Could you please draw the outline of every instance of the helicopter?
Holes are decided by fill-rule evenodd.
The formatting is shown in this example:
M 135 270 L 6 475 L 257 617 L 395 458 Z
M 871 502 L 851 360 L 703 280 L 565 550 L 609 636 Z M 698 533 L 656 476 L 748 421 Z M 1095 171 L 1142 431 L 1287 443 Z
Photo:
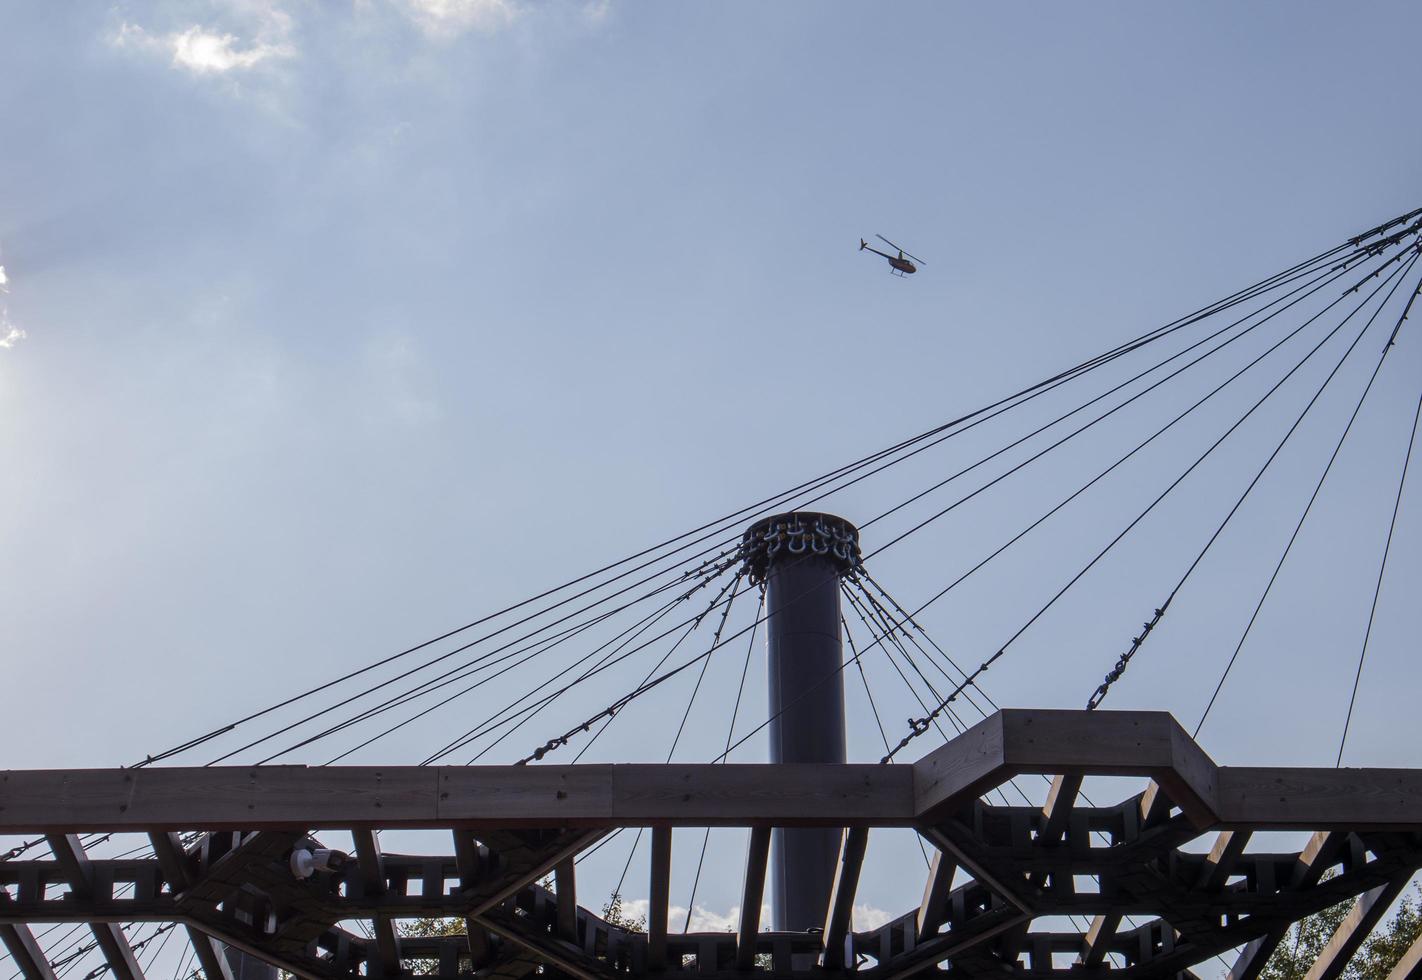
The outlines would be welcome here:
M 908 253 L 881 235 L 875 234 L 879 239 L 898 251 L 897 257 L 872 247 L 861 237 L 860 250 L 868 250 L 885 258 L 888 262 L 893 274 L 904 277 L 917 271 L 917 266 L 913 263 L 927 264 L 922 260 Z

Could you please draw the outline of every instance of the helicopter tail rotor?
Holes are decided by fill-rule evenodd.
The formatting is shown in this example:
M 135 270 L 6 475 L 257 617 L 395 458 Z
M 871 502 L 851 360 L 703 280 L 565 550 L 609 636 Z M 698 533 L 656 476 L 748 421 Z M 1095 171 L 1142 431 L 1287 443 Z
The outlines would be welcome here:
M 863 250 L 867 248 L 867 241 L 861 238 L 860 246 L 860 250 Z

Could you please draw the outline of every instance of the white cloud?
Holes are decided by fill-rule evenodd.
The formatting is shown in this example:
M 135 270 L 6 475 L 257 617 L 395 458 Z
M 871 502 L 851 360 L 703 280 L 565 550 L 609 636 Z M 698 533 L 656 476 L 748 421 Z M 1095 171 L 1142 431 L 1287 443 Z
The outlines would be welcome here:
M 25 331 L 14 326 L 0 316 L 0 349 L 11 349 L 20 341 L 26 339 L 27 335 Z
M 855 904 L 853 908 L 852 920 L 854 930 L 861 931 L 875 929 L 886 924 L 895 917 L 884 910 L 869 905 Z
M 448 39 L 472 29 L 490 33 L 510 25 L 518 15 L 519 9 L 514 0 L 398 0 L 401 6 L 409 17 L 430 37 Z
M 179 30 L 155 33 L 138 24 L 123 22 L 109 39 L 115 47 L 168 58 L 172 67 L 195 74 L 209 75 L 251 70 L 263 64 L 294 57 L 298 51 L 292 41 L 293 19 L 280 4 L 271 0 L 225 0 L 219 11 L 227 21 L 240 26 L 246 38 L 223 25 L 210 27 L 194 24 Z
M 8 316 L 8 311 L 4 305 L 0 305 L 0 349 L 11 349 L 20 341 L 26 339 L 27 335 L 25 331 L 13 325 Z M 9 294 L 9 278 L 3 265 L 0 265 L 0 295 Z
M 235 69 L 249 69 L 271 58 L 291 57 L 293 51 L 286 45 L 260 43 L 241 48 L 239 39 L 231 34 L 219 34 L 194 27 L 170 37 L 174 65 L 199 73 L 224 72 Z

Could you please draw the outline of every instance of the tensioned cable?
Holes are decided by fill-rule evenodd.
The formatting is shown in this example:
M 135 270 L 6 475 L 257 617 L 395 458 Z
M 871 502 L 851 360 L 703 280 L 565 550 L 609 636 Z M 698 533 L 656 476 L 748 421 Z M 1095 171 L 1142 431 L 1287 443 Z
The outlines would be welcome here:
M 548 751 L 567 744 L 579 731 L 587 731 L 592 723 L 603 717 L 610 717 L 628 705 L 635 697 L 652 689 L 679 673 L 683 669 L 708 658 L 734 637 L 723 640 L 716 639 L 707 650 L 684 665 L 639 686 L 635 695 L 624 696 L 576 727 L 548 741 L 529 755 L 517 761 L 520 765 L 541 759 Z M 621 655 L 617 660 L 624 660 L 639 650 L 635 649 Z M 550 697 L 556 697 L 571 687 L 571 683 Z M 613 661 L 598 668 L 594 673 L 613 665 Z M 733 591 L 727 601 L 732 601 L 738 592 Z M 734 636 L 742 635 L 747 631 L 741 630 Z
M 1379 291 L 1390 282 L 1390 275 L 1357 307 L 1352 311 L 1317 344 L 1278 382 L 1183 472 L 1109 543 L 1080 570 L 991 656 L 973 671 L 973 680 L 985 672 L 1006 653 L 1007 649 L 1037 621 L 1078 581 L 1092 568 L 1217 448 L 1333 336 Z M 886 761 L 926 730 L 930 718 L 916 719 L 909 734 L 904 737 Z M 935 711 L 943 710 L 968 682 L 964 681 Z M 1397 275 L 1402 269 L 1397 269 L 1392 275 Z M 922 606 L 914 614 L 922 611 Z
M 522 608 L 623 565 L 628 562 L 655 552 L 700 531 L 735 518 L 756 506 L 752 505 L 698 528 L 579 577 L 545 592 L 510 606 L 425 642 L 380 660 L 328 682 L 241 718 L 234 722 L 143 760 L 137 765 L 147 765 L 196 746 L 232 730 L 238 726 L 372 670 L 478 625 L 489 622 L 509 612 Z M 814 485 L 818 480 L 847 472 L 905 447 L 919 442 L 990 409 L 1049 384 L 1057 379 L 1098 366 L 1104 359 L 1155 339 L 1161 328 L 1157 328 L 1128 343 L 1080 364 L 1075 367 L 1029 387 L 1016 394 L 970 414 L 943 424 L 847 466 L 837 468 L 824 476 L 800 485 L 798 489 Z M 1349 240 L 1355 245 L 1396 225 L 1405 222 L 1417 212 L 1410 212 Z M 1293 267 L 1290 271 L 1302 268 L 1345 250 L 1348 246 L 1338 246 Z M 1234 294 L 1235 297 L 1248 297 L 1251 289 L 1266 289 L 1286 274 L 1272 276 L 1251 287 Z M 786 495 L 782 493 L 765 498 L 765 503 Z M 1228 299 L 1212 306 L 1221 307 Z M 604 583 L 592 589 L 603 587 Z M 1211 306 L 1202 309 L 1211 310 Z
M 1406 318 L 1416 297 L 1422 294 L 1422 285 L 1414 293 L 1383 350 L 1308 500 L 1231 656 L 1192 734 L 1194 738 L 1198 737 L 1263 608 L 1280 573 L 1350 433 L 1394 343 L 1397 329 Z
M 897 649 L 904 658 L 912 661 L 893 627 L 884 623 L 877 623 L 871 611 L 862 606 L 855 595 L 848 587 L 847 583 L 841 581 L 841 593 L 858 613 L 865 624 L 871 631 L 882 630 L 889 642 L 881 645 L 887 659 L 913 697 L 921 701 L 920 696 L 900 667 L 892 654 L 892 649 Z M 950 720 L 960 735 L 966 728 L 955 715 L 950 715 Z M 949 736 L 938 726 L 939 734 L 947 741 Z M 921 708 L 925 713 L 928 709 L 926 703 L 921 703 Z
M 684 664 L 673 671 L 669 674 L 664 674 L 664 676 L 657 679 L 637 688 L 629 694 L 628 693 L 625 699 L 620 701 L 619 705 L 626 703 L 634 698 L 639 697 L 648 690 L 652 687 L 656 687 L 657 685 L 661 683 L 669 677 L 674 676 L 675 673 L 680 673 L 680 671 L 686 669 L 684 668 L 692 665 L 690 664 L 695 662 L 693 661 L 688 661 L 688 663 Z M 1321 311 L 1313 317 L 1310 317 L 1310 320 L 1305 321 L 1303 325 L 1304 327 L 1313 322 L 1313 321 L 1318 319 L 1318 317 L 1322 316 L 1322 313 L 1327 313 L 1327 311 L 1332 309 L 1332 307 L 1337 306 L 1337 304 L 1341 302 L 1342 299 L 1346 299 L 1348 293 L 1344 293 L 1340 298 L 1331 303 Z M 1359 280 L 1359 284 L 1367 282 L 1369 278 L 1379 274 L 1375 272 L 1368 276 L 1364 276 L 1365 279 Z M 1186 368 L 1180 368 L 1176 372 L 1178 375 L 1180 371 L 1186 370 Z M 1196 361 L 1193 361 L 1193 363 L 1197 363 L 1197 361 L 1202 360 L 1203 356 L 1200 358 L 1196 358 Z M 1303 327 L 1298 327 L 1298 329 L 1295 329 L 1294 333 L 1297 333 L 1297 331 L 1303 329 Z M 1275 349 L 1270 347 L 1270 351 L 1266 351 L 1266 354 Z M 1389 264 L 1385 263 L 1380 267 L 1385 267 Z M 1025 465 L 1025 461 L 1024 464 L 1018 464 L 1018 468 L 1021 468 L 1021 465 Z M 883 548 L 879 548 L 880 552 L 882 552 Z M 1329 282 L 1335 282 L 1336 276 L 1335 279 Z M 935 601 L 934 600 L 930 600 L 930 603 Z M 1255 362 L 1253 363 L 1257 363 L 1258 357 Z M 1037 457 L 1033 458 L 1039 458 L 1040 453 Z M 1254 326 L 1258 326 L 1258 324 L 1254 324 Z M 1156 384 L 1160 384 L 1159 380 Z M 1031 458 L 1030 461 L 1026 461 L 1031 463 Z M 1294 336 L 1291 333 L 1290 336 Z M 657 639 L 661 639 L 658 636 Z M 576 731 L 573 732 L 576 734 Z M 1273 314 L 1270 315 L 1273 316 Z M 1287 337 L 1284 338 L 1287 339 Z M 1223 346 L 1223 344 L 1220 345 Z M 741 631 L 744 632 L 744 630 Z M 731 638 L 734 639 L 734 637 Z M 704 654 L 701 655 L 704 656 Z M 1277 348 L 1277 343 L 1276 346 Z M 1188 367 L 1190 366 L 1185 366 Z
M 337 761 L 499 677 L 605 621 L 615 614 L 682 582 L 675 582 L 659 588 L 645 597 L 594 617 L 563 633 L 515 651 L 490 663 L 482 662 L 489 656 L 508 648 L 509 644 L 476 658 L 477 667 L 467 664 L 456 667 L 406 693 L 372 708 L 307 740 L 308 743 L 365 720 L 474 675 L 484 668 L 526 654 L 526 656 L 435 704 L 426 707 L 411 717 L 376 734 L 331 760 Z M 645 624 L 652 625 L 715 580 L 709 572 L 686 591 L 602 643 L 566 668 L 571 669 L 590 659 L 635 631 L 640 635 Z M 283 754 L 301 746 L 293 745 L 284 750 Z
M 382 731 L 329 760 L 327 764 L 333 763 L 470 692 L 507 674 L 543 653 L 568 641 L 607 620 L 621 609 L 602 614 L 556 635 L 512 651 L 490 662 L 486 658 L 507 648 L 491 651 L 471 664 L 465 664 L 446 673 L 444 682 L 424 690 L 419 686 L 359 713 L 261 760 L 264 763 L 403 705 L 450 684 L 472 677 L 486 669 L 503 664 L 497 671 L 471 684 L 436 704 L 427 706 L 404 720 Z M 595 656 L 607 647 L 627 638 L 628 634 L 644 632 L 647 624 L 658 622 L 712 579 L 708 578 L 698 583 L 685 593 L 670 600 L 597 646 L 570 665 L 574 666 Z
M 726 588 L 732 592 L 731 600 L 725 604 L 721 618 L 713 636 L 713 644 L 717 641 L 723 632 L 732 607 L 737 588 L 745 573 L 742 569 L 728 584 Z M 673 743 L 673 750 L 682 733 L 710 661 L 708 657 L 694 687 L 685 712 Z M 599 729 L 574 757 L 573 762 L 578 762 L 591 747 L 597 739 L 615 721 L 615 716 L 607 717 Z M 674 654 L 683 641 L 679 640 L 648 673 L 648 678 Z M 689 632 L 683 636 L 683 640 L 691 634 Z
M 903 642 L 906 638 L 928 661 L 933 662 L 927 653 L 909 630 L 906 622 L 895 622 L 888 611 L 857 577 L 850 577 L 847 584 L 851 587 L 858 589 L 874 614 L 874 619 L 903 638 L 894 641 L 904 658 L 934 698 L 941 697 L 930 679 L 926 676 Z M 966 723 L 950 712 L 950 716 L 960 731 L 965 731 L 967 727 Z
M 1029 532 L 1058 511 L 1063 507 L 1116 468 L 1124 463 L 1161 434 L 1166 431 L 1207 401 L 1224 388 L 1276 350 L 1290 339 L 1330 310 L 1353 292 L 1356 291 L 1356 287 L 1352 287 L 1344 291 L 1341 295 L 1322 310 L 1296 328 L 1261 354 L 1257 356 L 1233 375 L 1202 398 L 1149 437 L 1143 442 L 1139 444 L 1133 449 L 1095 477 L 1061 502 L 1036 520 L 1025 529 L 1017 535 L 966 572 L 947 587 L 932 597 L 911 614 L 909 614 L 904 618 L 911 619 L 916 616 L 931 605 L 939 600 L 945 595 L 969 576 L 974 573 L 995 557 L 1000 554 L 1014 543 L 1019 540 Z M 975 686 L 976 679 L 986 668 L 986 664 L 976 670 L 964 680 L 961 684 L 956 685 L 954 690 L 944 702 L 945 705 L 951 702 L 969 686 Z M 1377 272 L 1372 272 L 1359 281 L 1358 286 L 1360 286 L 1369 279 L 1375 277 Z M 1303 361 L 1301 361 L 1291 370 L 1290 374 L 1300 366 L 1302 365 Z M 1335 327 L 1333 334 L 1343 325 L 1340 323 L 1339 327 Z M 874 641 L 877 643 L 882 641 L 882 636 Z M 1312 356 L 1312 350 L 1309 355 L 1306 355 L 1305 360 Z M 1107 551 L 1116 543 L 1113 541 L 1112 545 L 1108 545 Z M 1126 532 L 1122 532 L 1122 534 L 1117 540 L 1124 536 Z M 1005 647 L 1004 650 L 999 652 L 998 657 L 1005 651 Z M 1275 389 L 1271 389 L 1270 395 L 1277 388 L 1277 384 Z M 1364 304 L 1360 304 L 1359 309 L 1367 302 L 1365 300 Z M 1167 495 L 1173 487 L 1166 491 Z M 1381 268 L 1386 268 L 1386 262 Z M 1072 583 L 1069 583 L 1067 587 L 1068 589 Z M 763 724 L 769 724 L 768 720 Z M 1127 532 L 1131 529 L 1127 527 Z M 1061 598 L 1059 594 L 1056 598 Z M 1267 400 L 1268 395 L 1264 396 Z M 1385 281 L 1383 285 L 1387 285 Z M 1332 336 L 1331 332 L 1328 336 Z M 1160 502 L 1157 499 L 1156 503 Z M 880 551 L 884 550 L 881 547 Z M 994 656 L 993 660 L 997 659 Z M 787 704 L 786 708 L 790 707 Z M 1287 379 L 1288 375 L 1284 377 Z M 1009 643 L 1013 641 L 1009 640 Z
M 481 724 L 479 730 L 460 738 L 430 757 L 430 761 L 442 755 L 462 747 L 503 725 L 507 724 L 523 715 L 518 727 L 559 698 L 567 691 L 610 666 L 621 661 L 680 629 L 683 623 L 628 651 L 618 654 L 625 644 L 611 651 L 595 666 L 586 670 L 575 679 L 539 701 L 497 721 L 492 719 Z M 691 629 L 688 635 L 713 611 L 723 602 L 734 601 L 738 577 L 729 581 L 701 613 L 690 621 Z M 555 677 L 538 685 L 516 701 L 497 712 L 493 718 L 497 719 L 519 703 L 559 678 Z M 493 746 L 489 745 L 469 761 L 475 761 Z
M 1118 385 L 1114 388 L 1107 392 L 1097 396 L 1090 401 L 1087 402 L 1063 416 L 1062 416 L 1045 426 L 1036 430 L 1036 432 L 1029 434 L 1029 436 L 1023 438 L 1030 438 L 1030 436 L 1042 431 L 1047 428 L 1059 421 L 1063 418 L 1069 417 L 1070 415 L 1095 402 L 1115 391 L 1120 390 L 1120 388 L 1127 384 L 1148 373 L 1151 371 L 1158 369 L 1159 366 L 1163 365 L 1189 351 L 1194 349 L 1199 346 L 1199 344 L 1207 342 L 1208 340 L 1218 336 L 1225 331 L 1251 317 L 1263 312 L 1263 310 L 1259 310 L 1240 320 L 1235 321 L 1235 323 L 1231 324 L 1212 334 L 1205 338 L 1205 339 L 1194 344 L 1182 351 L 1175 354 L 1156 365 L 1139 374 L 1121 385 Z M 1327 285 L 1327 282 L 1320 281 L 1331 274 L 1325 272 L 1324 276 L 1321 276 L 1315 279 L 1313 283 L 1306 284 L 1302 287 L 1280 298 L 1281 300 L 1286 299 L 1293 294 L 1293 292 L 1298 292 L 1298 291 L 1307 289 L 1309 291 L 1306 292 L 1304 297 L 1301 297 L 1294 302 L 1300 301 L 1307 296 L 1311 295 L 1323 286 Z M 1019 439 L 1019 440 L 989 456 L 979 461 L 972 466 L 967 469 L 961 471 L 954 477 L 959 476 L 975 467 L 1000 454 L 1013 446 L 1020 444 L 1024 439 Z M 1342 264 L 1342 271 L 1333 273 L 1331 278 L 1327 280 L 1330 282 L 1336 280 L 1340 276 L 1346 271 L 1347 267 L 1347 263 L 1346 262 Z M 1270 319 L 1275 315 L 1276 315 L 1284 310 L 1279 310 L 1272 314 L 1264 320 L 1259 323 L 1254 324 L 1254 325 L 1248 329 L 1252 329 L 1258 326 Z M 1172 378 L 1176 376 L 1179 372 L 1178 371 L 1159 381 L 1157 385 Z M 899 509 L 904 504 L 901 504 L 894 508 L 884 514 L 880 515 L 880 517 L 886 516 L 889 513 L 891 513 L 895 510 Z M 1203 358 L 1198 358 L 1191 362 L 1185 367 L 1190 367 L 1198 363 Z M 1126 402 L 1121 405 L 1117 406 L 1117 410 L 1118 410 L 1128 404 L 1136 399 L 1132 399 Z M 1211 354 L 1221 349 L 1224 345 L 1223 344 L 1218 346 L 1210 351 Z M 1049 450 L 1054 448 L 1062 443 L 1059 442 L 1050 447 L 1049 446 Z M 1275 305 L 1271 303 L 1262 308 L 1267 311 L 1269 305 L 1270 306 Z M 1146 393 L 1147 392 L 1141 392 L 1136 396 L 1137 398 Z M 938 484 L 938 486 L 941 486 L 948 481 L 943 481 Z M 1291 303 L 1287 306 L 1283 308 L 1286 309 L 1295 304 Z M 1073 436 L 1077 434 L 1083 430 L 1078 430 L 1078 433 L 1072 433 Z M 1146 389 L 1146 391 L 1153 390 L 1154 386 L 1151 388 Z M 916 497 L 910 499 L 917 499 L 917 495 Z M 1101 420 L 1098 417 L 1097 421 Z M 1066 437 L 1071 439 L 1071 436 Z M 1239 335 L 1242 336 L 1243 332 Z M 1277 300 L 1274 302 L 1278 302 Z M 879 550 L 883 550 L 882 548 Z
M 865 556 L 866 561 L 894 546 L 906 538 L 941 518 L 1009 476 L 1070 440 L 1083 433 L 1201 362 L 1311 296 L 1344 276 L 1349 269 L 1344 268 L 1325 281 L 1321 282 L 1313 289 L 1224 341 L 1210 350 L 1148 386 L 1097 417 L 1079 427 L 1011 469 L 985 484 L 972 493 L 957 500 L 887 542 Z M 1243 321 L 1246 317 L 1206 338 L 1210 340 Z M 1310 320 L 1305 321 L 1304 327 L 1345 297 L 1341 297 Z M 895 507 L 879 516 L 885 516 L 899 508 Z M 963 470 L 948 479 L 953 479 L 963 474 Z M 1192 345 L 1184 353 L 1199 345 Z M 945 480 L 940 485 L 949 481 Z
M 328 713 L 353 702 L 390 684 L 407 677 L 434 664 L 466 650 L 485 639 L 491 638 L 494 634 L 490 634 L 449 652 L 387 680 L 382 681 L 335 704 L 308 715 L 277 730 L 218 757 L 206 764 L 210 767 L 246 749 L 254 747 Z M 553 623 L 547 624 L 532 632 L 509 642 L 503 646 L 482 655 L 472 663 L 479 663 L 546 630 L 565 622 L 570 618 L 597 607 L 604 599 L 576 611 Z M 662 586 L 639 598 L 628 603 L 627 607 L 652 597 L 669 588 L 674 588 L 697 574 L 701 569 L 685 570 L 676 580 Z M 653 575 L 615 594 L 620 595 L 629 590 L 677 569 L 669 568 Z M 441 675 L 447 677 L 451 674 L 469 667 L 471 663 L 465 663 Z M 520 624 L 510 624 L 515 626 Z
M 879 596 L 891 604 L 902 622 L 911 627 L 923 637 L 940 657 L 963 677 L 967 677 L 967 672 L 932 638 L 918 621 L 911 617 L 898 601 L 878 582 L 868 572 L 865 568 L 861 567 L 853 572 L 857 577 L 878 592 Z M 998 705 L 986 692 L 975 686 L 964 692 L 968 702 L 981 716 L 986 717 L 988 712 L 972 698 L 971 690 L 976 689 L 992 708 L 997 709 Z M 957 679 L 950 675 L 934 658 L 924 651 L 925 657 L 951 685 L 957 683 Z M 915 640 L 915 645 L 922 651 L 922 646 Z
M 886 751 L 888 747 L 888 740 L 862 661 L 859 657 L 847 619 L 841 614 L 840 620 L 844 635 L 851 648 L 851 659 L 855 662 L 869 704 Z M 922 835 L 915 833 L 914 838 L 918 846 L 927 869 L 931 869 L 931 861 L 924 845 Z
M 851 648 L 851 660 L 857 667 L 886 751 L 888 747 L 887 736 L 871 691 L 861 657 L 855 644 L 846 618 L 841 614 L 840 620 L 844 631 L 844 635 Z M 841 581 L 841 590 L 866 628 L 872 634 L 876 629 L 867 617 L 865 608 L 856 601 L 846 583 Z M 894 660 L 888 646 L 883 646 L 885 655 L 914 698 L 919 701 L 923 710 L 927 710 L 916 690 Z M 926 869 L 931 869 L 931 861 L 924 845 L 922 835 L 915 833 L 914 838 L 920 850 Z M 960 734 L 966 730 L 966 726 L 955 714 L 950 712 L 950 719 Z M 999 785 L 996 789 L 1004 804 L 1008 803 L 1006 796 Z M 895 641 L 902 654 L 913 663 L 903 646 Z
M 644 680 L 651 677 L 681 646 L 695 631 L 699 627 L 701 620 L 695 620 L 690 626 L 647 673 Z M 598 730 L 579 751 L 572 762 L 576 763 L 593 746 L 614 720 L 615 716 L 604 718 Z M 725 608 L 728 613 L 731 605 L 727 604 Z M 734 587 L 734 580 L 729 587 Z
M 361 715 L 361 717 L 365 717 L 365 715 Z M 418 693 L 414 695 L 417 696 L 418 696 Z
M 748 644 L 733 709 L 728 727 L 726 743 L 728 747 L 733 736 L 740 705 L 744 691 L 749 665 L 755 646 L 755 631 L 752 630 Z M 709 841 L 710 827 L 706 827 L 704 834 L 687 908 L 687 917 L 683 927 L 683 934 L 687 932 L 695 906 L 694 902 Z M 760 603 L 763 607 L 765 600 L 765 590 L 763 585 L 760 591 Z
M 1392 542 L 1413 448 L 1415 444 L 1419 418 L 1422 418 L 1422 397 L 1419 397 L 1418 405 L 1415 412 L 1391 517 L 1387 536 L 1380 564 L 1366 629 L 1350 696 L 1349 704 L 1335 765 L 1340 766 L 1344 750 L 1376 612 L 1380 593 Z
M 665 762 L 669 764 L 673 757 L 705 674 L 704 666 L 689 700 L 676 734 L 668 751 Z M 622 873 L 613 894 L 620 896 L 629 868 L 641 839 L 643 828 L 639 828 Z M 713 638 L 713 647 L 718 642 L 727 620 L 736 592 L 733 591 Z M 689 923 L 691 911 L 688 907 L 687 923 Z M 704 663 L 709 666 L 709 656 Z M 735 581 L 739 581 L 742 576 L 738 575 Z
M 841 613 L 841 624 L 846 640 L 850 646 L 851 656 L 857 667 L 871 712 L 882 740 L 886 752 L 889 748 L 886 730 L 883 724 L 882 719 L 868 682 L 852 633 L 845 617 Z
M 1162 617 L 1190 577 L 1200 564 L 1272 464 L 1281 452 L 1382 312 L 1408 274 L 1416 264 L 1420 253 L 1416 253 L 1405 266 L 1399 267 L 1396 281 L 1354 339 L 1307 403 L 1271 453 L 1155 613 L 1155 617 L 1111 671 L 1088 701 L 1087 710 L 1095 710 L 1104 699 L 1112 685 L 1123 675 L 1135 653 L 1139 651 L 1146 637 Z
M 902 627 L 891 624 L 880 605 L 867 606 L 857 598 L 846 580 L 843 586 L 843 594 L 872 636 L 877 632 L 890 637 L 890 644 L 880 644 L 886 659 L 922 711 L 927 712 L 929 708 L 922 696 L 894 658 L 891 648 L 896 649 L 927 688 L 931 697 L 936 700 L 941 696 L 919 667 L 897 634 L 902 631 Z M 949 707 L 946 713 L 957 734 L 965 733 L 970 725 Z M 1004 806 L 1011 806 L 1010 800 L 1000 785 L 991 790 L 997 794 Z M 946 743 L 949 739 L 946 733 L 935 722 L 935 726 Z M 872 601 L 862 584 L 855 582 L 861 592 Z M 1026 800 L 1026 795 L 1014 782 L 1013 787 Z

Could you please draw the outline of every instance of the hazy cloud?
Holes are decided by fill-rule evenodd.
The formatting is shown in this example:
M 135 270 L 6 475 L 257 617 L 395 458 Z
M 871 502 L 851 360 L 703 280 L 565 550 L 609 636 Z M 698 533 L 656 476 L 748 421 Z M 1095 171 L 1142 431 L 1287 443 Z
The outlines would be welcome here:
M 27 335 L 25 331 L 10 324 L 4 316 L 0 314 L 0 349 L 11 349 L 20 341 L 26 339 Z
M 519 14 L 519 9 L 513 0 L 398 0 L 399 4 L 410 18 L 429 36 L 439 38 L 451 38 L 472 29 L 488 33 L 496 31 L 511 24 Z
M 27 335 L 25 331 L 14 325 L 9 319 L 7 307 L 0 303 L 0 349 L 11 349 L 20 341 L 26 339 Z M 4 266 L 0 264 L 0 297 L 9 293 L 9 278 Z
M 170 59 L 171 66 L 195 74 L 220 74 L 253 69 L 265 63 L 294 57 L 298 53 L 292 40 L 293 18 L 279 3 L 259 0 L 226 0 L 217 11 L 226 23 L 215 26 L 194 24 L 168 32 L 154 32 L 138 24 L 123 22 L 109 39 L 115 47 Z

